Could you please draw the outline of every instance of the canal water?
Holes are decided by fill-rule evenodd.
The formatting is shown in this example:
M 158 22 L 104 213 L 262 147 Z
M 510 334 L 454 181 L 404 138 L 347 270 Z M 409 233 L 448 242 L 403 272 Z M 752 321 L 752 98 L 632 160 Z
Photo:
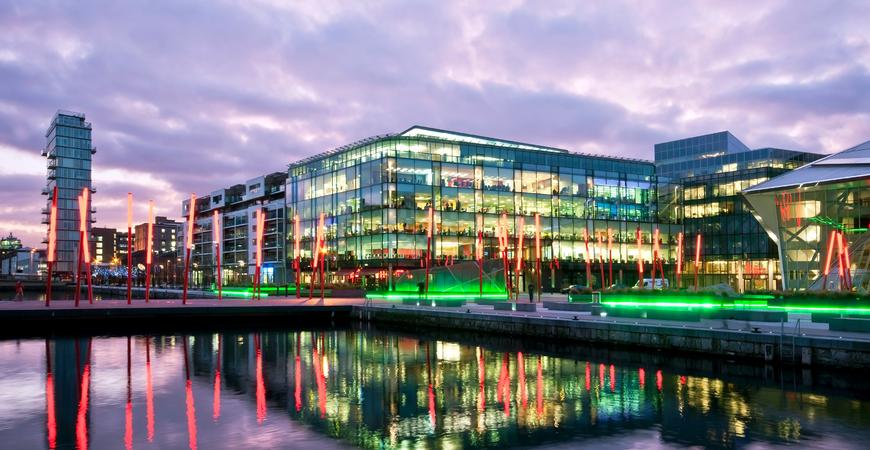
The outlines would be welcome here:
M 217 330 L 192 334 L 34 338 L 0 341 L 0 447 L 14 449 L 63 448 L 375 448 L 599 448 L 768 448 L 790 446 L 831 449 L 866 448 L 870 438 L 870 390 L 859 374 L 771 368 L 725 361 L 684 358 L 545 343 L 531 344 L 512 339 L 465 334 L 411 333 L 358 327 L 312 330 Z

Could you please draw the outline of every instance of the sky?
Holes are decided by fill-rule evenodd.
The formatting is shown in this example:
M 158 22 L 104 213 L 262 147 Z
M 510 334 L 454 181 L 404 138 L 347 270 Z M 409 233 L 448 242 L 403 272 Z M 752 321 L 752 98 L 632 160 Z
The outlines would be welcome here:
M 285 168 L 289 162 L 373 135 L 401 131 L 416 124 L 557 147 L 581 152 L 651 159 L 655 143 L 728 129 L 751 148 L 772 146 L 827 154 L 870 140 L 870 1 L 514 1 L 337 1 L 221 0 L 89 1 L 0 0 L 0 235 L 16 234 L 26 245 L 39 246 L 46 231 L 40 221 L 46 170 L 40 151 L 45 145 L 45 131 L 56 109 L 84 112 L 93 126 L 96 226 L 120 227 L 126 224 L 125 193 L 134 192 L 136 222 L 145 222 L 147 198 L 155 200 L 157 214 L 179 218 L 181 200 L 193 192 L 202 194 Z

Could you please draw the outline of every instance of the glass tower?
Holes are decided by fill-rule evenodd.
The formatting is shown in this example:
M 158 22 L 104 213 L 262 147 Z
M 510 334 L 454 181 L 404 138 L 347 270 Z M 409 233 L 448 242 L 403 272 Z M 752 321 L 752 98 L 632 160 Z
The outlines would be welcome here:
M 764 229 L 753 216 L 749 207 L 739 193 L 744 190 L 822 157 L 817 154 L 773 148 L 750 149 L 727 131 L 655 144 L 655 164 L 660 179 L 668 178 L 676 193 L 674 214 L 683 221 L 686 238 L 686 255 L 695 255 L 695 235 L 702 234 L 702 254 L 701 285 L 728 284 L 739 291 L 781 288 L 777 248 Z M 692 261 L 686 261 L 685 271 L 689 271 Z
M 58 110 L 46 132 L 46 145 L 41 154 L 47 158 L 47 183 L 42 193 L 48 197 L 47 206 L 42 212 L 45 216 L 43 222 L 47 225 L 51 204 L 51 197 L 54 187 L 58 187 L 57 256 L 54 272 L 62 277 L 68 277 L 73 275 L 78 256 L 79 238 L 79 215 L 77 198 L 85 186 L 95 192 L 91 186 L 91 170 L 92 156 L 97 150 L 92 146 L 91 135 L 92 131 L 91 124 L 85 120 L 85 115 L 81 113 Z M 90 233 L 90 223 L 86 224 Z M 92 208 L 91 215 L 95 212 Z

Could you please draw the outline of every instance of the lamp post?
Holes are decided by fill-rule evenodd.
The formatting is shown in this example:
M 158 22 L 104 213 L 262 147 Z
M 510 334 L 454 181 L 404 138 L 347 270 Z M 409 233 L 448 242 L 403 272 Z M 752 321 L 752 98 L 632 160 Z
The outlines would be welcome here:
M 608 286 L 613 286 L 613 271 L 612 248 L 613 243 L 612 238 L 613 237 L 612 233 L 612 229 L 608 228 L 607 231 L 607 240 L 608 262 Z
M 503 214 L 497 227 L 499 245 L 502 256 L 504 271 L 505 287 L 509 300 L 512 296 L 512 291 L 509 266 L 507 257 L 508 241 L 508 234 L 506 222 L 506 214 Z
M 637 260 L 638 268 L 639 284 L 640 288 L 644 288 L 643 274 L 644 270 L 643 268 L 642 245 L 642 239 L 641 230 L 639 226 L 636 229 Z
M 265 224 L 265 214 L 263 209 L 259 208 L 256 213 L 257 214 L 256 219 L 257 220 L 256 227 L 256 248 L 255 271 L 255 278 L 254 285 L 255 289 L 254 293 L 258 301 L 261 297 L 261 286 L 260 279 L 262 260 L 263 237 Z

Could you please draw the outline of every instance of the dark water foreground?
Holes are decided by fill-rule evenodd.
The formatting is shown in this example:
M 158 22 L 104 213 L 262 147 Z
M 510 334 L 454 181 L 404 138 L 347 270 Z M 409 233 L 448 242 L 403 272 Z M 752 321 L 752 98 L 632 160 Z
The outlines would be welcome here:
M 532 346 L 516 340 L 456 334 L 415 336 L 385 331 L 353 329 L 309 331 L 267 329 L 155 336 L 73 337 L 0 341 L 0 448 L 349 448 L 446 448 L 511 447 L 574 448 L 581 446 L 623 448 L 732 447 L 768 448 L 786 445 L 832 449 L 865 448 L 870 440 L 870 391 L 863 376 L 833 372 L 776 372 L 771 368 L 718 361 L 661 359 L 651 355 L 576 347 Z

